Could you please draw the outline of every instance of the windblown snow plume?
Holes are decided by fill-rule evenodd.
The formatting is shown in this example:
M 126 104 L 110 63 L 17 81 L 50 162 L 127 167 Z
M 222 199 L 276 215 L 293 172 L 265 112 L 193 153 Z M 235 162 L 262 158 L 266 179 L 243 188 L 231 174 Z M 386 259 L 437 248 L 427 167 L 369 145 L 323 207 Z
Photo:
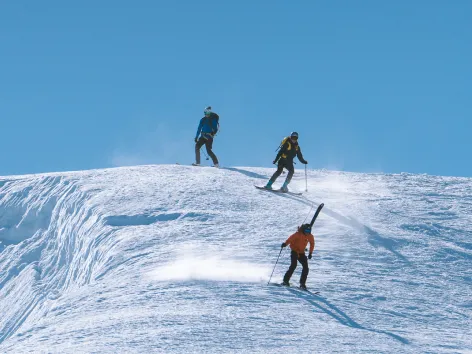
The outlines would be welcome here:
M 268 279 L 270 275 L 270 270 L 267 265 L 263 266 L 235 259 L 231 259 L 232 255 L 228 252 L 209 252 L 204 249 L 193 248 L 189 248 L 175 256 L 175 260 L 156 269 L 150 276 L 157 281 L 179 281 L 196 280 L 219 281 L 244 282 L 262 282 Z

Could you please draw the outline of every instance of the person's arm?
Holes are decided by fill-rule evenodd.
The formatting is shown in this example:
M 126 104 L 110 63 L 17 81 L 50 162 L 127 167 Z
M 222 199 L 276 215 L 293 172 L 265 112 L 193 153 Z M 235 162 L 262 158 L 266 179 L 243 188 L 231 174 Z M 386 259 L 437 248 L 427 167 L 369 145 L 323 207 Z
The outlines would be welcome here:
M 309 257 L 311 260 L 311 256 L 314 250 L 315 244 L 314 236 L 311 234 L 310 233 L 309 242 L 310 244 Z
M 199 124 L 195 138 L 195 140 L 197 140 L 201 132 L 203 125 L 203 119 L 201 119 Z
M 273 162 L 275 164 L 280 159 L 281 155 L 285 153 L 287 148 L 287 142 L 285 142 L 280 149 Z
M 289 236 L 287 240 L 283 243 L 282 244 L 282 248 L 287 246 L 290 245 L 293 240 L 293 238 L 295 235 L 296 234 L 291 234 L 293 235 Z
M 301 148 L 299 147 L 297 152 L 297 156 L 300 162 L 304 164 L 307 164 L 308 163 L 303 157 L 301 150 Z

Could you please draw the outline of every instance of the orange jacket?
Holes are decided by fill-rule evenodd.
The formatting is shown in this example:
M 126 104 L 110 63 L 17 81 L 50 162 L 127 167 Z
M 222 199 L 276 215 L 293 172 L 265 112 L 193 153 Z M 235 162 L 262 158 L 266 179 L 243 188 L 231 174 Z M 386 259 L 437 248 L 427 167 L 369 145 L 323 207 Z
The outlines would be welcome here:
M 285 242 L 286 245 L 290 245 L 291 249 L 299 254 L 303 254 L 305 253 L 305 249 L 308 243 L 310 243 L 310 249 L 309 253 L 312 253 L 314 249 L 315 243 L 314 237 L 311 233 L 305 234 L 301 231 L 297 231 L 297 232 L 291 235 Z

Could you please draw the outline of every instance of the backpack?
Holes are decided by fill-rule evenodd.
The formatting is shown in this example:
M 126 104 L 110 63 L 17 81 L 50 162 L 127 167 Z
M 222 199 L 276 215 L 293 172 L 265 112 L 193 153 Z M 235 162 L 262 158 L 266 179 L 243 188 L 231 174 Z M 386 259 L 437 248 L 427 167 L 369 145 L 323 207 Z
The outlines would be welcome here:
M 288 143 L 287 150 L 287 151 L 291 150 L 292 144 L 289 138 L 291 137 L 287 137 L 283 139 L 279 146 L 276 150 L 276 151 L 282 148 L 282 146 L 286 143 Z M 298 143 L 296 146 L 296 150 L 298 150 Z
M 299 149 L 299 145 L 298 144 L 294 144 L 290 141 L 289 137 L 287 137 L 283 139 L 280 145 L 276 150 L 276 151 L 280 149 L 285 145 L 283 144 L 287 144 L 287 148 L 285 152 L 281 155 L 281 158 L 287 158 L 286 152 L 287 154 L 291 149 L 292 151 L 292 145 L 295 145 L 295 150 L 297 155 Z
M 209 119 L 209 124 L 210 126 L 213 130 L 213 135 L 216 135 L 219 130 L 219 118 L 218 114 L 212 112 L 208 118 L 206 117 L 204 118 Z M 214 124 L 214 122 L 216 119 L 216 124 Z

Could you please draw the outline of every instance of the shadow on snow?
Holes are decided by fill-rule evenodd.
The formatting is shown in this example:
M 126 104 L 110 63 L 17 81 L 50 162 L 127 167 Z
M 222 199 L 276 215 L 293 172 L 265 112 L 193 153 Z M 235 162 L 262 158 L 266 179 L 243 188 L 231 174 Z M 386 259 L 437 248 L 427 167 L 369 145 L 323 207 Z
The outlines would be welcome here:
M 409 344 L 408 340 L 400 336 L 387 331 L 371 329 L 365 327 L 358 323 L 347 315 L 347 314 L 331 303 L 326 299 L 318 295 L 306 294 L 301 293 L 301 291 L 288 288 L 286 289 L 297 297 L 303 299 L 315 307 L 322 311 L 336 320 L 343 325 L 353 328 L 386 335 L 404 344 Z
M 223 167 L 220 169 L 230 170 L 228 171 L 238 172 L 252 178 L 264 179 L 268 179 L 270 177 L 242 169 L 235 168 L 229 167 Z

